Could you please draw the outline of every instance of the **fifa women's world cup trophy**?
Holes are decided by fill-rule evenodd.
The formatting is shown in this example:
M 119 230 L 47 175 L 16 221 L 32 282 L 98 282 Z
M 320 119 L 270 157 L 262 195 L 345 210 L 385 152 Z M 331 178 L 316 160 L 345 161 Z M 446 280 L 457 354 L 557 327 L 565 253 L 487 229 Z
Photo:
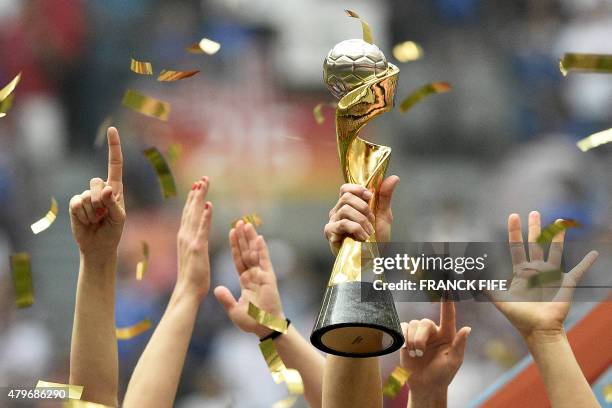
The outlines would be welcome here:
M 399 70 L 395 65 L 387 62 L 384 55 L 377 46 L 358 39 L 352 39 L 338 43 L 328 54 L 324 62 L 324 80 L 333 95 L 339 99 L 336 111 L 336 133 L 340 163 L 345 182 L 363 185 L 374 194 L 369 204 L 374 213 L 377 206 L 379 187 L 384 178 L 392 148 L 371 143 L 358 137 L 359 131 L 370 121 L 379 115 L 392 109 Z M 362 260 L 362 249 L 376 248 L 376 238 L 373 234 L 365 245 L 349 237 L 344 239 L 336 259 L 317 320 L 311 336 L 311 341 L 317 348 L 328 353 L 349 357 L 369 357 L 387 354 L 399 349 L 404 341 L 392 296 L 389 291 L 376 291 L 376 301 L 367 301 L 368 294 L 372 294 L 374 290 L 371 282 L 361 280 Z

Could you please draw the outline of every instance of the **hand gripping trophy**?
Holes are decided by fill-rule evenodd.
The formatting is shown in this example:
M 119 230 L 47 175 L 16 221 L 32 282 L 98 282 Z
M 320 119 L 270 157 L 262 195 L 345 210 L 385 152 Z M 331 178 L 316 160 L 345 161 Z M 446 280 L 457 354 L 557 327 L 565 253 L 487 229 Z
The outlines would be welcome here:
M 374 213 L 377 206 L 379 187 L 384 178 L 390 157 L 391 148 L 366 141 L 357 136 L 361 129 L 370 121 L 379 115 L 392 109 L 399 70 L 395 65 L 387 62 L 385 56 L 377 46 L 358 39 L 352 39 L 338 43 L 328 54 L 324 62 L 324 80 L 333 95 L 339 99 L 336 111 L 336 132 L 340 163 L 345 182 L 363 185 L 374 194 L 369 203 Z M 372 282 L 361 281 L 362 259 L 362 250 L 376 247 L 376 238 L 373 234 L 364 244 L 349 237 L 344 239 L 336 259 L 317 320 L 311 336 L 311 342 L 322 351 L 337 355 L 351 357 L 368 357 L 387 354 L 399 349 L 404 341 L 392 296 L 389 291 L 376 291 L 376 301 L 364 301 L 368 294 L 374 293 Z

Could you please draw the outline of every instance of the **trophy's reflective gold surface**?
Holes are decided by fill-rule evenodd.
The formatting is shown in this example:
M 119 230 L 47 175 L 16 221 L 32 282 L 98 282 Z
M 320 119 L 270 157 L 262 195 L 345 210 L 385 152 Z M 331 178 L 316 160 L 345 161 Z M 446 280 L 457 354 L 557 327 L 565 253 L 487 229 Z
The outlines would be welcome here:
M 393 105 L 399 69 L 387 61 L 378 47 L 360 40 L 347 40 L 336 45 L 329 53 L 324 64 L 324 79 L 330 90 L 339 100 L 336 112 L 336 134 L 341 168 L 346 182 L 363 185 L 374 194 L 369 204 L 374 213 L 378 202 L 379 187 L 384 178 L 390 157 L 391 148 L 366 141 L 358 137 L 358 133 L 366 124 L 379 115 L 392 109 Z M 389 292 L 376 291 L 376 301 L 366 302 L 361 299 L 374 292 L 372 284 L 361 280 L 362 260 L 362 250 L 375 251 L 377 247 L 373 244 L 364 245 L 347 236 L 343 241 L 335 262 L 317 321 L 311 337 L 312 343 L 321 350 L 337 355 L 353 357 L 366 357 L 386 354 L 397 350 L 404 341 L 392 297 Z M 373 235 L 368 239 L 367 243 L 375 243 L 377 238 Z

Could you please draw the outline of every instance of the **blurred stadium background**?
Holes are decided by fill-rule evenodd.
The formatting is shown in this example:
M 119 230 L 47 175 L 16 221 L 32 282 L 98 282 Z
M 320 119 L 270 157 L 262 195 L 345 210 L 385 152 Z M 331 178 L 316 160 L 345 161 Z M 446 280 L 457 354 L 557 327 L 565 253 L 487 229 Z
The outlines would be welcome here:
M 573 233 L 577 240 L 600 240 L 612 238 L 612 146 L 605 146 L 584 154 L 575 147 L 576 140 L 612 125 L 612 82 L 609 76 L 575 74 L 563 79 L 557 65 L 563 52 L 612 52 L 612 4 L 607 0 L 554 0 L 490 2 L 482 0 L 293 1 L 271 0 L 0 0 L 0 82 L 2 86 L 23 70 L 13 108 L 0 125 L 0 384 L 35 385 L 37 378 L 67 383 L 70 339 L 79 253 L 71 237 L 67 205 L 71 196 L 87 189 L 90 177 L 105 176 L 106 147 L 94 148 L 97 127 L 110 114 L 123 139 L 128 219 L 121 246 L 116 315 L 118 326 L 127 326 L 147 317 L 159 321 L 176 276 L 175 238 L 185 193 L 196 176 L 211 176 L 210 200 L 216 205 L 211 243 L 213 284 L 226 284 L 237 294 L 238 282 L 229 253 L 227 234 L 231 220 L 255 211 L 264 220 L 260 230 L 269 240 L 286 313 L 304 335 L 309 336 L 333 261 L 321 232 L 342 181 L 336 151 L 332 108 L 325 108 L 326 123 L 317 126 L 311 110 L 318 102 L 333 101 L 322 81 L 322 58 L 340 40 L 362 37 L 359 22 L 345 16 L 343 8 L 355 9 L 372 27 L 377 45 L 401 68 L 397 99 L 426 82 L 447 81 L 454 87 L 450 93 L 431 97 L 404 115 L 394 109 L 363 130 L 368 139 L 394 147 L 389 173 L 402 177 L 394 198 L 394 241 L 504 241 L 507 214 L 539 209 L 546 223 L 562 216 L 580 220 L 584 228 Z M 285 388 L 272 382 L 253 336 L 237 331 L 210 293 L 202 305 L 178 395 L 176 407 L 264 407 L 285 396 Z M 517 334 L 491 304 L 458 303 L 459 324 L 473 326 L 464 364 L 450 389 L 449 407 L 464 407 L 528 353 Z M 176 142 L 182 146 L 182 157 L 172 166 L 180 196 L 163 202 L 155 175 L 140 152 L 151 144 L 163 151 Z M 36 300 L 32 308 L 15 309 L 7 255 L 18 250 L 31 252 Z M 121 97 L 128 87 L 172 103 L 169 122 L 151 119 L 120 106 Z M 165 84 L 130 72 L 130 57 L 151 62 L 156 69 L 201 69 L 199 76 Z M 119 344 L 122 392 L 151 332 Z M 398 64 L 390 54 L 393 44 L 408 40 L 416 41 L 425 49 L 424 59 Z M 41 235 L 33 236 L 28 226 L 48 210 L 50 195 L 58 199 L 61 209 L 56 223 Z M 438 316 L 438 307 L 433 304 L 397 304 L 401 320 Z M 221 50 L 214 56 L 186 54 L 185 48 L 205 36 L 221 43 Z M 141 283 L 134 279 L 143 239 L 151 246 L 149 273 Z M 572 319 L 579 319 L 593 304 L 581 302 L 572 309 Z M 398 354 L 383 358 L 384 376 L 398 363 Z M 599 260 L 597 269 L 611 271 L 610 255 Z M 405 392 L 387 407 L 404 407 Z

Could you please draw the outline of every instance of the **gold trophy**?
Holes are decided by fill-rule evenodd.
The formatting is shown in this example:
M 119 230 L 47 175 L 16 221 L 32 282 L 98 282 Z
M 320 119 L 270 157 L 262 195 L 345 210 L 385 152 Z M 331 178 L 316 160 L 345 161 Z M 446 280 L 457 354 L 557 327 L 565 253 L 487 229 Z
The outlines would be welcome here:
M 377 46 L 358 39 L 352 39 L 338 43 L 328 54 L 324 62 L 324 80 L 333 95 L 339 99 L 336 111 L 336 134 L 341 168 L 346 182 L 360 184 L 374 194 L 369 204 L 374 213 L 377 206 L 379 187 L 384 178 L 390 157 L 391 148 L 366 141 L 356 136 L 366 124 L 379 115 L 392 109 L 399 70 L 395 65 L 387 62 L 385 56 Z M 399 349 L 404 341 L 393 299 L 390 291 L 375 291 L 371 282 L 361 281 L 362 251 L 369 254 L 362 258 L 368 260 L 376 250 L 376 238 L 373 234 L 365 244 L 348 237 L 344 239 L 336 259 L 317 320 L 311 336 L 311 342 L 322 351 L 340 356 L 353 357 L 369 357 L 387 354 Z M 377 301 L 364 301 L 371 294 Z

